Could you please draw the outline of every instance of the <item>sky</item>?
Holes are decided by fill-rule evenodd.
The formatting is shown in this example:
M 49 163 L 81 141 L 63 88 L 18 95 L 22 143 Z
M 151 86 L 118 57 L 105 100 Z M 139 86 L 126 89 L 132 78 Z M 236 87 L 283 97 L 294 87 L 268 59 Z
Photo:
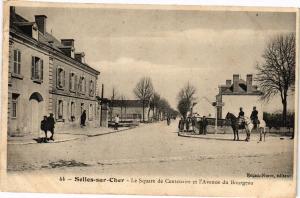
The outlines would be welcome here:
M 255 65 L 263 61 L 262 54 L 267 44 L 277 35 L 295 32 L 296 18 L 294 13 L 265 12 L 213 11 L 187 10 L 145 9 L 141 10 L 133 9 L 89 8 L 34 8 L 18 7 L 15 11 L 30 21 L 34 21 L 34 15 L 43 14 L 47 16 L 47 30 L 59 39 L 66 38 L 75 38 L 75 50 L 78 52 L 85 51 L 85 61 L 92 67 L 101 72 L 98 82 L 98 87 L 104 84 L 105 90 L 104 95 L 109 98 L 112 94 L 112 87 L 116 88 L 118 93 L 129 99 L 135 99 L 133 90 L 139 79 L 145 76 L 151 77 L 155 91 L 168 100 L 172 107 L 176 108 L 177 102 L 177 95 L 180 89 L 188 82 L 197 88 L 197 103 L 196 110 L 201 114 L 212 113 L 213 109 L 203 97 L 213 101 L 218 91 L 218 85 L 224 84 L 226 79 L 232 79 L 232 74 L 240 74 L 244 80 L 247 74 L 256 74 Z M 282 109 L 279 97 L 275 97 L 270 102 L 265 104 L 265 111 L 274 111 Z M 294 108 L 294 96 L 291 96 L 288 104 L 289 110 Z

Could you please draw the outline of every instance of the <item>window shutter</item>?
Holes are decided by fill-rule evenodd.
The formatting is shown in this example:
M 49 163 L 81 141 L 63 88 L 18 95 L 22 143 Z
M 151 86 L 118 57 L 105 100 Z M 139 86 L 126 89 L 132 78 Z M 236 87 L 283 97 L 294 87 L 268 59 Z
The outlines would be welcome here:
M 21 74 L 21 53 L 22 52 L 18 51 L 18 74 Z
M 59 86 L 59 68 L 56 68 L 56 84 L 58 88 Z
M 40 80 L 43 80 L 43 61 L 41 58 L 40 63 Z
M 65 70 L 63 70 L 63 87 L 65 87 Z
M 75 82 L 74 87 L 76 92 L 78 89 L 78 78 L 76 74 L 75 76 Z
M 69 76 L 69 90 L 72 90 L 72 73 L 70 73 Z
M 59 100 L 57 99 L 56 104 L 56 109 L 55 107 L 56 110 L 56 114 L 55 112 L 56 118 L 57 120 L 59 117 Z
M 34 79 L 35 68 L 35 64 L 34 60 L 35 62 L 34 58 L 35 59 L 32 55 L 32 59 L 31 72 L 31 78 Z

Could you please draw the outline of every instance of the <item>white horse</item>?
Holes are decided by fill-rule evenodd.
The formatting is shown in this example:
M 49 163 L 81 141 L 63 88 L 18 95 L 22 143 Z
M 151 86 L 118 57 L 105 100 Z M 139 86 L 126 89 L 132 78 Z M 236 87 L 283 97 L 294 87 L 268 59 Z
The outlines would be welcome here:
M 265 142 L 266 130 L 267 132 L 266 127 L 267 129 L 265 121 L 262 119 L 261 121 L 260 119 L 257 125 L 257 129 L 256 129 L 260 134 L 260 140 L 258 141 L 262 141 L 262 135 L 264 136 L 264 140 Z M 254 124 L 253 124 L 251 119 L 249 117 L 245 117 L 245 121 L 246 125 L 245 124 L 246 130 L 246 135 L 247 133 L 246 141 L 249 141 L 250 139 L 250 135 L 254 127 Z

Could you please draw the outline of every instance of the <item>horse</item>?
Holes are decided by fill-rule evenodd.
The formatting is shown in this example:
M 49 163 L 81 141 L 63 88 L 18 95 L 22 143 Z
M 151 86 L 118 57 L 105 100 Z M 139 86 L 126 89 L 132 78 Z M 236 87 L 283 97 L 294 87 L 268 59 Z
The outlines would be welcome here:
M 232 129 L 234 133 L 234 139 L 232 140 L 236 141 L 235 140 L 239 141 L 239 130 L 246 130 L 247 137 L 246 137 L 245 141 L 249 141 L 250 139 L 250 132 L 252 131 L 253 127 L 253 125 L 249 118 L 245 118 L 245 123 L 243 124 L 239 123 L 239 118 L 238 118 L 233 114 L 229 112 L 228 112 L 225 118 L 226 120 L 230 120 Z

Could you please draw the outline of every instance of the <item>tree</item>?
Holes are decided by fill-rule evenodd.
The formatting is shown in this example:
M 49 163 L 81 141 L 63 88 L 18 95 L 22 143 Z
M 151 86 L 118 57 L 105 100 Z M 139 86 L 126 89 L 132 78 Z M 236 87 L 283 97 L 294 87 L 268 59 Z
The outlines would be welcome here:
M 143 122 L 145 121 L 144 117 L 144 113 L 146 105 L 148 105 L 151 97 L 152 97 L 154 91 L 151 79 L 150 77 L 143 77 L 137 84 L 134 90 L 134 93 L 137 98 L 141 100 L 143 109 L 143 114 L 142 119 L 143 117 Z
M 277 37 L 268 44 L 262 56 L 264 58 L 264 62 L 256 66 L 258 73 L 255 79 L 258 83 L 263 93 L 261 99 L 267 101 L 271 98 L 279 93 L 280 95 L 283 108 L 282 113 L 282 124 L 285 128 L 287 119 L 287 100 L 289 91 L 294 91 L 295 77 L 295 34 L 289 34 L 287 35 L 281 35 Z
M 160 95 L 156 92 L 154 92 L 150 100 L 150 105 L 149 112 L 151 108 L 151 111 L 152 109 L 153 115 L 155 118 L 156 119 L 158 119 L 157 116 L 158 107 L 160 99 Z
M 196 88 L 193 86 L 188 82 L 180 91 L 178 95 L 178 103 L 177 107 L 181 115 L 185 118 L 186 118 L 188 112 L 191 108 L 193 104 L 196 99 L 195 95 L 196 93 Z

